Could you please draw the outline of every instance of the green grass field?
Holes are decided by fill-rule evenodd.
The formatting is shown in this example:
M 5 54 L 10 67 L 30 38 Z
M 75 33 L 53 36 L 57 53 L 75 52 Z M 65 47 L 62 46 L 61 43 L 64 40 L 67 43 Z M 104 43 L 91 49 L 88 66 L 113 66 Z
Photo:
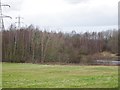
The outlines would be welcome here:
M 118 87 L 118 67 L 116 66 L 84 66 L 66 65 L 48 65 L 30 64 L 23 64 L 7 63 L 3 63 L 2 66 L 3 71 L 2 75 L 2 82 L 3 88 L 111 88 Z
M 0 89 L 2 89 L 2 63 L 0 63 Z

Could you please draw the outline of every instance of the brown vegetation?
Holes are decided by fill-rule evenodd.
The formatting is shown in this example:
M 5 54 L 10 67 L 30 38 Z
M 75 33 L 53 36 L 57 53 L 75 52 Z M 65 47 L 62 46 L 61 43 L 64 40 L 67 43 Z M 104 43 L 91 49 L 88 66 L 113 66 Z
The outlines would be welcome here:
M 116 57 L 112 54 L 116 54 L 118 51 L 118 31 L 116 30 L 109 30 L 102 32 L 79 33 L 79 34 L 74 31 L 70 33 L 65 33 L 65 34 L 61 32 L 58 33 L 54 32 L 41 31 L 41 30 L 31 25 L 30 26 L 26 28 L 22 28 L 19 30 L 17 30 L 12 24 L 9 30 L 2 31 L 2 36 L 3 40 L 2 45 L 2 60 L 6 62 L 17 62 L 17 63 L 21 62 L 44 63 L 52 62 L 67 63 L 76 63 L 91 64 L 94 60 L 101 59 L 107 59 L 105 58 L 111 59 L 111 57 Z M 109 54 L 104 52 L 110 52 Z

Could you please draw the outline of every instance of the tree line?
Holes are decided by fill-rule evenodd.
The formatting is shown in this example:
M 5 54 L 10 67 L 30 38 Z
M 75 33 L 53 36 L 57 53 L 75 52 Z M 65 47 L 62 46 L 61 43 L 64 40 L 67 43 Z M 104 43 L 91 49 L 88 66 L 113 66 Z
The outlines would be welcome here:
M 17 29 L 12 25 L 11 25 L 9 29 L 10 30 L 6 30 L 2 31 L 2 58 L 3 62 L 7 62 L 26 63 L 54 63 L 52 62 L 61 63 L 81 63 L 88 64 L 94 62 L 92 61 L 98 59 L 93 56 L 94 54 L 106 51 L 108 52 L 115 53 L 115 54 L 118 53 L 118 31 L 116 30 L 110 30 L 99 32 L 93 32 L 77 33 L 74 31 L 73 31 L 70 33 L 65 33 L 59 32 L 57 33 L 52 31 L 50 32 L 41 30 L 38 28 L 31 25 L 25 28 Z

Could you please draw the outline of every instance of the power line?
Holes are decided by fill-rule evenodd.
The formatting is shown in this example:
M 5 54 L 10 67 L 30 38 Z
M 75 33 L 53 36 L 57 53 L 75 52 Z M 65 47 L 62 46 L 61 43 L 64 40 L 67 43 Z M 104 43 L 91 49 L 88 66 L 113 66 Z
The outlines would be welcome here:
M 16 22 L 14 22 L 18 24 L 18 29 L 22 28 L 21 27 L 21 23 L 22 23 L 24 22 L 20 22 L 22 21 L 20 20 L 24 18 L 19 16 L 15 18 L 19 20 Z
M 4 23 L 3 17 L 4 18 L 11 18 L 12 20 L 12 17 L 4 15 L 3 15 L 2 11 L 2 7 L 6 6 L 9 7 L 10 7 L 10 5 L 4 4 L 1 3 L 1 0 L 0 1 L 0 28 L 1 30 L 5 30 Z

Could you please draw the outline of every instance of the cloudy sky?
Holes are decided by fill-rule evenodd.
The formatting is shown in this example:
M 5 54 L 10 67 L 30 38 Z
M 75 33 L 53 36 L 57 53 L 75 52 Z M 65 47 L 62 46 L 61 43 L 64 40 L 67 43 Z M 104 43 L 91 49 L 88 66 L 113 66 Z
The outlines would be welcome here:
M 13 19 L 12 20 L 8 19 L 5 19 L 5 23 L 7 27 L 9 25 L 12 23 L 16 22 L 15 17 L 20 15 L 21 16 L 25 19 L 23 19 L 25 25 L 33 24 L 39 26 L 49 26 L 54 27 L 61 26 L 65 27 L 84 26 L 108 26 L 117 25 L 118 17 L 118 1 L 120 0 L 2 0 L 2 3 L 9 4 L 11 5 L 11 8 L 4 7 L 4 12 L 2 12 L 6 15 L 9 15 L 13 17 Z

